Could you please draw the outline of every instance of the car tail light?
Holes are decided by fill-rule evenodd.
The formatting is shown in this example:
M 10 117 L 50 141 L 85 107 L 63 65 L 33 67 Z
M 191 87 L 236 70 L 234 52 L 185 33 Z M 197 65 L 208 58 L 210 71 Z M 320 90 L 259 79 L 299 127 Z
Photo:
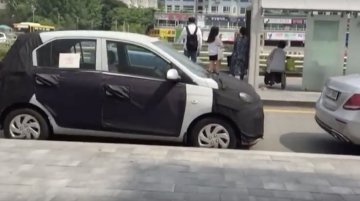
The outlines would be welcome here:
M 360 94 L 355 94 L 344 104 L 343 108 L 344 106 L 344 109 L 351 110 L 360 110 Z

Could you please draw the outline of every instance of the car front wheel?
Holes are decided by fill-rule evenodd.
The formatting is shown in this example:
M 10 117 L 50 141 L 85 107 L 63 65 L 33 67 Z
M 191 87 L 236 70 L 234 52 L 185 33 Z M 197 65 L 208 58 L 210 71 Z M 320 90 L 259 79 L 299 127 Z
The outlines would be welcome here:
M 222 119 L 218 118 L 205 118 L 196 123 L 191 132 L 190 141 L 191 145 L 196 147 L 213 148 L 222 148 L 220 149 L 236 148 L 237 141 L 234 129 L 228 122 Z
M 46 121 L 43 116 L 36 111 L 28 108 L 18 109 L 13 111 L 8 114 L 4 122 L 4 137 L 12 139 L 22 139 L 43 140 L 48 139 L 49 135 L 49 127 Z

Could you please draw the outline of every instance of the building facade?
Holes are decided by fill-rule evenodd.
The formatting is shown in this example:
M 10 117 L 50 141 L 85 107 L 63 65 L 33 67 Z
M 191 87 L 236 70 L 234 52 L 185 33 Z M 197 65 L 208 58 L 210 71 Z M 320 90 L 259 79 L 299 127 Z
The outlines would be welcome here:
M 198 26 L 208 28 L 215 25 L 224 28 L 237 28 L 244 25 L 245 21 L 246 9 L 251 6 L 251 0 L 165 0 L 165 4 L 164 13 L 160 14 L 158 20 L 160 26 L 181 26 L 185 25 L 188 17 L 191 16 L 197 17 Z
M 157 9 L 158 7 L 158 0 L 118 0 L 121 1 L 130 7 L 136 7 L 149 8 L 153 8 Z
M 165 0 L 165 12 L 173 12 L 194 13 L 205 14 L 222 15 L 241 16 L 245 16 L 246 10 L 251 4 L 251 0 Z
M 6 8 L 6 4 L 5 0 L 0 0 L 0 10 L 2 10 Z

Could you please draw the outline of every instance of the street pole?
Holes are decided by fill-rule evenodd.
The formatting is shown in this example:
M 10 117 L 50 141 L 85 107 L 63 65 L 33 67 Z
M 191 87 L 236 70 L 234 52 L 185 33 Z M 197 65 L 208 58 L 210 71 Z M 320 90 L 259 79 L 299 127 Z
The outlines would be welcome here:
M 35 11 L 36 9 L 34 5 L 33 4 L 31 5 L 32 13 L 33 22 L 35 22 Z
M 79 29 L 79 17 L 76 17 L 77 23 L 77 29 Z
M 196 25 L 198 25 L 198 0 L 195 0 L 195 15 Z
M 57 21 L 57 25 L 60 26 L 60 13 L 58 11 L 57 15 L 58 14 L 57 18 L 58 16 Z

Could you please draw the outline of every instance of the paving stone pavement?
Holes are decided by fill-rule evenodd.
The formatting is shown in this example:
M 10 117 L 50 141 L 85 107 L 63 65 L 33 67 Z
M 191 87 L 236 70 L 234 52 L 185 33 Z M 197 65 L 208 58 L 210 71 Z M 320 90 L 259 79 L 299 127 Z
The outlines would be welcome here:
M 19 141 L 0 139 L 0 200 L 7 201 L 137 201 L 295 201 L 311 201 L 315 200 L 334 201 L 360 201 L 360 157 L 354 156 L 338 156 L 234 150 L 216 150 L 176 147 L 89 143 L 44 141 Z

